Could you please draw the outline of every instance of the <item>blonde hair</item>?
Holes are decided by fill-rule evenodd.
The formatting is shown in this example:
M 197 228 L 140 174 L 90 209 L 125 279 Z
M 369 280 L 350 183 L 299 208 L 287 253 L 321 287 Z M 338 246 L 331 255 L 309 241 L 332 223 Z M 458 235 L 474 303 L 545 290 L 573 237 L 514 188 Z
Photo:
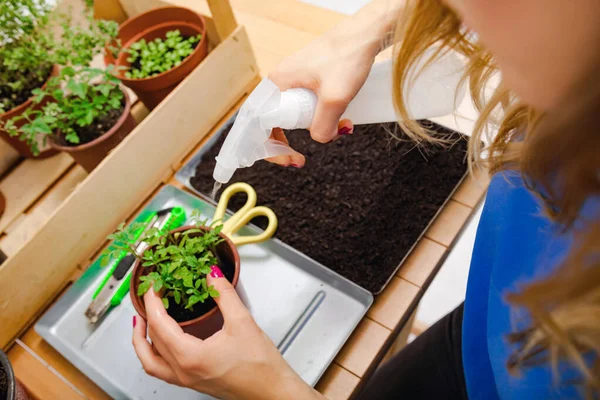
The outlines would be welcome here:
M 542 198 L 546 213 L 566 230 L 573 229 L 576 244 L 556 272 L 546 279 L 527 284 L 519 292 L 509 294 L 506 299 L 512 306 L 525 308 L 531 317 L 531 326 L 520 332 L 507 333 L 515 348 L 507 363 L 507 368 L 513 373 L 528 366 L 546 362 L 552 365 L 557 378 L 558 362 L 565 359 L 576 366 L 583 376 L 582 385 L 588 398 L 600 392 L 600 232 L 600 222 L 596 219 L 585 224 L 577 224 L 585 202 L 600 193 L 600 130 L 597 119 L 600 115 L 600 53 L 595 55 L 595 70 L 583 78 L 558 107 L 543 114 L 519 101 L 515 95 L 501 83 L 489 97 L 485 92 L 490 80 L 498 70 L 493 57 L 462 25 L 459 17 L 439 0 L 408 0 L 405 13 L 396 30 L 394 77 L 394 96 L 398 113 L 405 122 L 400 125 L 413 140 L 433 142 L 437 140 L 417 122 L 408 120 L 408 114 L 403 102 L 402 88 L 407 87 L 414 76 L 411 70 L 428 47 L 439 46 L 429 63 L 448 51 L 456 51 L 468 59 L 463 82 L 468 82 L 471 97 L 480 114 L 470 141 L 468 153 L 469 169 L 484 168 L 491 174 L 511 169 L 520 171 L 527 186 Z M 492 129 L 498 130 L 493 136 Z

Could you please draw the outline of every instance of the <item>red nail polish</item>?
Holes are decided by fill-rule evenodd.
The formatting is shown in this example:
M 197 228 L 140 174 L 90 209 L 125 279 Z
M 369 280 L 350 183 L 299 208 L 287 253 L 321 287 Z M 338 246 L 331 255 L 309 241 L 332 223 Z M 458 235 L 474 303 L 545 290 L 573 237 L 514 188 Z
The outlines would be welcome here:
M 293 164 L 289 164 L 292 166 L 296 168 L 300 168 L 301 167 L 297 164 L 291 163 Z
M 133 316 L 133 327 L 135 328 L 137 322 L 136 317 L 137 316 Z
M 223 273 L 217 265 L 214 265 L 210 267 L 212 271 L 210 275 L 210 276 L 214 278 L 220 278 L 224 277 Z
M 348 127 L 344 126 L 338 130 L 338 135 L 345 135 L 350 134 L 352 133 L 352 129 Z

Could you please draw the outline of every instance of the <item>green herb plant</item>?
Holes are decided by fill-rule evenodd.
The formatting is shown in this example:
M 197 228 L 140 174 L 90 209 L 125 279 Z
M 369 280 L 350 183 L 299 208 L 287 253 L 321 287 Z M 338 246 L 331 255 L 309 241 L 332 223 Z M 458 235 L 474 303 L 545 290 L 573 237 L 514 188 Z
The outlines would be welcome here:
M 216 253 L 216 246 L 224 240 L 219 235 L 222 229 L 222 224 L 214 223 L 210 226 L 211 230 L 205 231 L 199 228 L 206 225 L 206 220 L 199 219 L 199 215 L 196 211 L 192 216 L 195 221 L 195 227 L 183 232 L 171 233 L 164 229 L 152 228 L 146 229 L 146 223 L 133 223 L 126 227 L 122 224 L 115 233 L 108 237 L 114 241 L 112 246 L 104 252 L 103 263 L 107 264 L 112 257 L 116 257 L 123 252 L 134 255 L 141 262 L 143 267 L 149 268 L 149 273 L 141 276 L 137 292 L 137 296 L 143 296 L 151 287 L 157 292 L 161 293 L 162 302 L 167 310 L 172 301 L 186 309 L 192 309 L 197 302 L 204 303 L 207 299 L 220 296 L 218 292 L 213 286 L 207 286 L 206 276 L 211 272 L 211 266 L 218 264 Z M 140 232 L 144 232 L 138 240 L 148 244 L 143 254 L 138 254 L 136 250 L 135 238 Z
M 54 64 L 65 66 L 88 66 L 94 55 L 102 51 L 106 43 L 114 40 L 118 32 L 118 24 L 112 21 L 94 20 L 92 9 L 86 8 L 84 22 L 75 24 L 70 16 L 64 13 L 52 12 L 54 3 L 49 0 L 0 0 L 0 113 L 6 112 L 27 100 L 34 89 L 41 87 L 48 78 Z
M 61 140 L 72 145 L 81 144 L 82 141 L 77 131 L 97 123 L 98 119 L 111 111 L 122 107 L 124 95 L 119 86 L 120 80 L 113 75 L 113 69 L 110 65 L 107 69 L 101 69 L 89 67 L 64 67 L 61 71 L 59 76 L 51 78 L 44 89 L 38 88 L 32 91 L 34 104 L 38 104 L 45 99 L 51 99 L 39 110 L 28 109 L 18 116 L 14 117 L 6 122 L 3 127 L 8 134 L 28 143 L 34 154 L 39 154 L 39 142 L 45 143 L 49 136 L 60 143 Z
M 202 35 L 192 36 L 186 39 L 182 37 L 179 30 L 174 30 L 166 33 L 166 39 L 157 38 L 147 43 L 144 39 L 134 43 L 126 50 L 129 54 L 127 60 L 131 65 L 130 70 L 125 73 L 125 77 L 129 79 L 141 79 L 150 77 L 165 72 L 182 63 L 184 59 L 194 52 L 194 45 L 201 40 Z

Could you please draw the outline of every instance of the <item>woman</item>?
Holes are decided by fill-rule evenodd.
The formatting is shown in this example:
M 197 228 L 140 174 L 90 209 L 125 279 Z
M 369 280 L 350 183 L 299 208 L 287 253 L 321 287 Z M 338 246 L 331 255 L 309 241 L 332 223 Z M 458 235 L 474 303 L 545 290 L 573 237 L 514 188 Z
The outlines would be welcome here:
M 434 325 L 381 368 L 363 392 L 361 398 L 459 398 L 480 399 L 597 398 L 600 394 L 600 140 L 600 13 L 598 0 L 567 2 L 560 0 L 409 0 L 405 6 L 390 6 L 391 0 L 376 0 L 349 20 L 281 64 L 270 76 L 280 88 L 307 87 L 318 93 L 319 101 L 311 132 L 313 139 L 327 143 L 340 134 L 352 133 L 351 121 L 338 121 L 348 103 L 363 84 L 376 54 L 397 22 L 394 85 L 400 116 L 407 116 L 399 89 L 407 84 L 406 72 L 425 49 L 438 42 L 465 55 L 470 60 L 464 77 L 470 82 L 471 94 L 481 113 L 470 146 L 470 165 L 485 164 L 493 174 L 475 245 L 465 304 Z M 304 384 L 280 356 L 273 344 L 258 327 L 220 271 L 214 269 L 209 281 L 222 293 L 217 302 L 225 317 L 225 328 L 204 342 L 184 334 L 153 293 L 145 295 L 149 326 L 139 319 L 133 337 L 134 347 L 148 374 L 225 399 L 316 399 L 322 396 Z M 502 83 L 490 99 L 483 95 L 485 83 L 497 69 L 502 73 Z M 304 156 L 298 154 L 273 160 L 278 164 L 304 166 Z M 415 140 L 429 140 L 427 134 L 413 122 L 404 126 Z M 489 137 L 490 148 L 481 149 L 481 138 L 489 129 L 496 135 Z M 284 133 L 276 129 L 274 137 L 285 142 Z M 158 352 L 154 352 L 146 338 L 146 329 Z M 481 156 L 483 149 L 489 156 L 484 160 Z

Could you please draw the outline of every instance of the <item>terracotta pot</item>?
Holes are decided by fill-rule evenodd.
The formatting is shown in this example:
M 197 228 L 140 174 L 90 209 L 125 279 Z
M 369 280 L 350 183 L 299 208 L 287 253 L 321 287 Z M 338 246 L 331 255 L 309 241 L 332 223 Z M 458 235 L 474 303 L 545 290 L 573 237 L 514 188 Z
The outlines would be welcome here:
M 2 216 L 5 210 L 6 206 L 6 200 L 1 191 L 0 193 L 0 217 Z
M 177 7 L 167 7 L 151 11 L 151 17 L 143 18 L 144 14 L 131 21 L 125 23 L 123 29 L 127 28 L 127 32 L 135 26 L 138 33 L 125 42 L 122 37 L 123 48 L 116 61 L 116 65 L 122 69 L 116 71 L 116 75 L 121 79 L 123 83 L 134 91 L 149 110 L 154 108 L 188 75 L 198 66 L 208 53 L 208 40 L 206 36 L 206 28 L 203 17 L 191 11 Z M 166 33 L 173 30 L 179 30 L 183 36 L 194 36 L 202 33 L 202 39 L 196 46 L 193 52 L 179 65 L 166 72 L 144 79 L 127 79 L 124 74 L 131 64 L 126 59 L 130 56 L 125 50 L 134 43 L 142 39 L 149 41 L 159 38 L 166 38 Z M 154 22 L 158 17 L 154 13 L 163 9 L 162 22 L 145 27 L 145 23 Z M 188 22 L 181 21 L 186 16 Z M 172 21 L 170 14 L 174 14 Z
M 58 151 L 49 147 L 45 148 L 40 145 L 40 153 L 37 157 L 32 153 L 29 145 L 25 142 L 20 140 L 16 137 L 11 137 L 4 130 L 0 129 L 0 138 L 1 138 L 10 145 L 22 156 L 28 158 L 36 158 L 40 159 L 52 156 L 58 153 Z M 36 109 L 40 109 L 47 104 L 50 98 L 47 98 L 38 104 L 33 104 L 32 97 L 25 102 L 3 114 L 0 114 L 0 120 L 4 122 L 12 118 L 21 115 L 26 110 L 30 108 Z M 54 65 L 51 73 L 51 77 L 57 76 L 59 74 L 60 68 L 56 65 Z M 14 125 L 18 127 L 24 125 L 27 121 L 20 121 Z M 42 88 L 46 88 L 46 82 L 42 87 Z
M 120 40 L 122 45 L 131 42 L 132 39 L 142 32 L 153 27 L 166 22 L 182 22 L 204 27 L 204 19 L 197 13 L 189 9 L 176 6 L 166 6 L 152 9 L 146 12 L 130 18 L 125 21 L 119 26 L 119 30 L 117 38 Z M 104 59 L 106 65 L 113 64 L 116 62 L 116 58 L 112 56 L 111 47 L 116 47 L 116 41 L 111 44 L 106 46 L 106 50 Z
M 192 320 L 181 322 L 179 324 L 185 332 L 204 340 L 223 328 L 223 317 L 218 307 L 216 306 L 208 312 Z M 225 235 L 219 234 L 225 240 L 217 245 L 217 250 L 218 256 L 221 260 L 225 261 L 221 267 L 225 276 L 229 279 L 233 286 L 236 287 L 239 279 L 240 269 L 240 259 L 236 248 L 232 241 Z M 135 262 L 130 283 L 130 297 L 134 307 L 139 315 L 146 321 L 145 308 L 142 297 L 138 296 L 137 292 L 140 276 L 148 274 L 152 271 L 152 267 L 142 267 L 139 260 Z M 174 230 L 170 233 L 182 232 L 197 227 L 191 226 L 185 226 Z M 207 231 L 212 229 L 204 226 L 202 229 Z M 200 235 L 200 233 L 191 235 L 194 236 Z M 231 267 L 233 271 L 226 269 Z
M 4 372 L 7 382 L 7 395 L 6 400 L 29 400 L 31 399 L 23 387 L 18 381 L 15 376 L 11 365 L 7 355 L 0 349 L 0 367 Z
M 131 114 L 131 103 L 126 91 L 123 91 L 125 98 L 125 107 L 123 113 L 115 125 L 107 132 L 98 138 L 90 142 L 76 146 L 67 146 L 59 144 L 52 140 L 49 141 L 51 147 L 59 151 L 63 151 L 70 154 L 70 156 L 88 172 L 91 172 L 108 154 L 115 147 L 136 127 L 137 123 Z

